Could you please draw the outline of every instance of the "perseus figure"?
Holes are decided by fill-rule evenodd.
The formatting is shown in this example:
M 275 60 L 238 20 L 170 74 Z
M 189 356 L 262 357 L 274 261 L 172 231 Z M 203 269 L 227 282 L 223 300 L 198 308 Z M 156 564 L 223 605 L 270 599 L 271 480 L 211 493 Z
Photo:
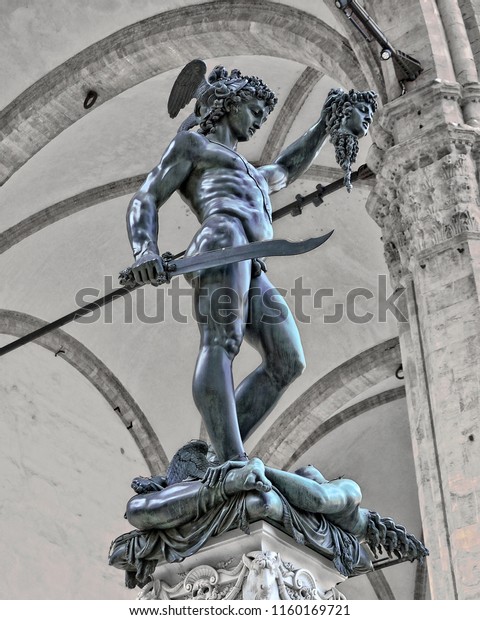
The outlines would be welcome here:
M 187 256 L 271 239 L 273 235 L 270 194 L 279 191 L 300 177 L 312 163 L 326 140 L 335 112 L 330 94 L 317 122 L 292 144 L 286 148 L 272 164 L 255 167 L 236 151 L 238 144 L 249 140 L 267 119 L 277 102 L 275 95 L 260 78 L 242 75 L 237 69 L 228 74 L 224 67 L 216 66 L 206 80 L 206 64 L 196 59 L 185 67 L 177 78 L 169 99 L 169 111 L 172 117 L 192 99 L 196 99 L 194 111 L 182 125 L 161 159 L 128 205 L 127 226 L 135 261 L 131 269 L 136 282 L 156 284 L 168 275 L 157 243 L 159 224 L 157 211 L 176 190 L 198 219 L 199 229 L 186 251 Z M 288 306 L 268 279 L 263 261 L 255 259 L 203 270 L 186 276 L 194 292 L 194 313 L 200 332 L 200 347 L 193 380 L 193 396 L 220 462 L 247 461 L 243 442 L 275 406 L 288 385 L 303 372 L 305 362 L 299 333 Z M 340 117 L 341 131 L 360 137 L 367 133 L 375 107 L 373 95 L 369 100 L 362 96 L 351 107 L 350 114 Z M 235 390 L 232 374 L 232 364 L 244 339 L 261 354 L 261 363 Z

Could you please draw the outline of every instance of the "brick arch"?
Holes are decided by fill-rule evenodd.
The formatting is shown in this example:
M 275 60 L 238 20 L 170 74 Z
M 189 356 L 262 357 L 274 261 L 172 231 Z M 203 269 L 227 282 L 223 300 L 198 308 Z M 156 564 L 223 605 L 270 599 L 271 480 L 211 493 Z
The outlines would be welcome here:
M 326 428 L 330 419 L 351 400 L 369 388 L 394 375 L 401 361 L 399 338 L 395 337 L 366 350 L 337 367 L 318 380 L 284 411 L 250 452 L 258 456 L 271 466 L 287 470 L 309 446 L 309 438 L 317 434 L 319 428 Z
M 208 59 L 228 55 L 258 55 L 280 57 L 296 61 L 335 76 L 343 84 L 361 89 L 376 87 L 376 79 L 367 66 L 362 66 L 346 38 L 318 18 L 292 7 L 267 1 L 259 3 L 254 0 L 218 0 L 164 12 L 126 27 L 85 49 L 50 72 L 26 90 L 0 113 L 0 184 L 2 184 L 31 157 L 57 135 L 88 113 L 82 105 L 87 91 L 91 88 L 98 90 L 99 98 L 95 107 L 131 87 L 158 74 L 181 66 L 199 54 Z
M 145 415 L 130 394 L 119 380 L 102 361 L 80 342 L 62 330 L 58 329 L 38 339 L 34 342 L 54 353 L 62 349 L 61 358 L 82 374 L 107 401 L 130 433 L 145 460 L 151 474 L 156 475 L 166 471 L 168 464 L 168 459 L 158 438 Z M 28 314 L 9 310 L 0 310 L 0 333 L 20 337 L 45 325 L 45 321 Z

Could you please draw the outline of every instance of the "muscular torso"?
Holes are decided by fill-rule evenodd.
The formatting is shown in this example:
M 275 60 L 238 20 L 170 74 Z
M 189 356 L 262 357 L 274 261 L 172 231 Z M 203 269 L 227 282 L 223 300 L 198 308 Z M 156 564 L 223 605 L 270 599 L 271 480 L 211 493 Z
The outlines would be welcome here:
M 268 194 L 268 186 L 266 180 L 253 166 L 237 153 L 224 145 L 210 141 L 202 136 L 198 136 L 198 154 L 190 174 L 178 191 L 203 225 L 211 216 L 222 215 L 235 217 L 240 221 L 250 242 L 272 239 L 273 233 L 271 215 L 271 206 Z

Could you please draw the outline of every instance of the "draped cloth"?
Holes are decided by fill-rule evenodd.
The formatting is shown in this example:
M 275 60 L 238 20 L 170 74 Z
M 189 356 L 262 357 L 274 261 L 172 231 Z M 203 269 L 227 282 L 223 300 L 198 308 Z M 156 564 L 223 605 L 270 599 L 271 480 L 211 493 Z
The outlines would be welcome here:
M 297 543 L 306 545 L 332 560 L 337 571 L 345 577 L 349 577 L 371 571 L 372 567 L 369 557 L 357 538 L 352 534 L 340 528 L 329 521 L 322 514 L 306 512 L 291 505 L 274 486 L 276 492 L 282 500 L 283 506 L 283 518 L 281 523 L 271 521 L 272 525 L 279 526 L 292 536 Z
M 110 553 L 122 547 L 122 563 L 114 562 L 117 567 L 126 569 L 126 583 L 127 587 L 143 586 L 148 580 L 158 561 L 179 562 L 199 551 L 212 536 L 217 536 L 231 529 L 239 528 L 247 534 L 249 533 L 246 503 L 247 493 L 239 493 L 228 498 L 219 490 L 222 495 L 220 503 L 212 507 L 211 488 L 207 492 L 198 494 L 196 517 L 190 522 L 177 527 L 159 528 L 144 530 L 135 530 L 118 537 L 112 544 Z M 272 525 L 281 528 L 299 544 L 305 544 L 331 560 L 340 574 L 347 577 L 371 570 L 370 560 L 356 537 L 331 523 L 323 515 L 305 512 L 292 506 L 274 486 L 273 491 L 279 495 L 283 504 L 283 517 L 281 522 L 267 519 Z
M 110 550 L 110 555 L 120 546 L 124 547 L 122 566 L 117 567 L 126 569 L 126 583 L 127 587 L 141 586 L 145 584 L 160 559 L 169 562 L 178 562 L 195 554 L 212 536 L 216 536 L 230 529 L 239 528 L 248 534 L 248 521 L 246 507 L 246 493 L 240 493 L 230 497 L 223 496 L 223 501 L 215 507 L 211 507 L 211 502 L 203 501 L 207 494 L 199 492 L 196 517 L 190 522 L 177 527 L 171 527 L 164 529 L 134 530 L 119 537 L 113 541 Z M 208 489 L 210 495 L 213 490 Z

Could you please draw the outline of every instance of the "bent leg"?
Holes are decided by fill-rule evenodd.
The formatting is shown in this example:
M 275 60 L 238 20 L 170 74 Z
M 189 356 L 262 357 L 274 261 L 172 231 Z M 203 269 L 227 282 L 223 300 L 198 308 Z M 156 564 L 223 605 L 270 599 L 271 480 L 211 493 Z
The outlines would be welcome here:
M 339 479 L 328 481 L 317 471 L 316 479 L 272 468 L 266 467 L 265 472 L 267 477 L 292 505 L 304 511 L 324 515 L 330 522 L 360 538 L 365 536 L 370 511 L 360 508 L 362 497 L 360 488 L 357 483 L 349 479 Z M 319 478 L 326 482 L 318 482 Z M 315 469 L 310 467 L 302 469 Z
M 236 403 L 238 420 L 242 439 L 245 440 L 270 412 L 274 407 L 286 389 L 304 370 L 305 362 L 299 333 L 293 317 L 284 299 L 269 281 L 264 273 L 252 280 L 249 296 L 249 305 L 250 311 L 245 336 L 246 341 L 261 353 L 262 364 L 242 382 L 236 392 Z
M 267 467 L 265 469 L 267 478 L 282 492 L 291 504 L 305 511 L 327 515 L 343 515 L 348 514 L 359 506 L 362 496 L 358 484 L 348 479 L 338 479 L 320 484 L 315 480 L 293 473 Z

